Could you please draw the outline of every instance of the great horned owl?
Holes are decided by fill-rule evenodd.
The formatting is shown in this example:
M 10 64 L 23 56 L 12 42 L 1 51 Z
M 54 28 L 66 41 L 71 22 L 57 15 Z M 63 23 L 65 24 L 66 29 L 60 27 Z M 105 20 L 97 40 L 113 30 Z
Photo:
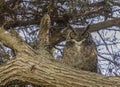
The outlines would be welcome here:
M 93 72 L 97 72 L 97 58 L 96 51 L 96 47 L 92 39 L 92 38 L 91 34 L 87 31 L 83 30 L 75 30 L 75 32 L 70 32 L 69 36 L 68 34 L 69 37 L 66 42 L 66 44 L 63 50 L 63 61 L 64 63 L 76 68 L 79 69 Z

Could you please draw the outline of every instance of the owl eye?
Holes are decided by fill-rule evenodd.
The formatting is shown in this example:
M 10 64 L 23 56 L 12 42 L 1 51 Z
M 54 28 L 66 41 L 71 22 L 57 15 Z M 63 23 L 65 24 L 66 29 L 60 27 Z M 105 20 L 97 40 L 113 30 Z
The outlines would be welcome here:
M 86 31 L 85 38 L 89 38 L 90 34 L 87 32 Z
M 89 36 L 89 32 L 83 32 L 85 33 L 81 33 L 80 36 L 80 37 L 84 38 L 88 38 Z
M 75 37 L 75 35 L 72 31 L 70 34 L 71 39 L 74 39 Z

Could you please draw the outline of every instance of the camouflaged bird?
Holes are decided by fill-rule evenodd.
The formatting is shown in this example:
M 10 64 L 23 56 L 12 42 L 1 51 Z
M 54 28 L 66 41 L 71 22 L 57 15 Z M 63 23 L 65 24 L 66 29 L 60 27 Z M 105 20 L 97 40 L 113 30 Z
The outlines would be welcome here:
M 97 72 L 97 61 L 96 46 L 94 42 L 93 42 L 91 34 L 86 30 L 88 29 L 80 30 L 75 29 L 74 31 L 69 32 L 65 47 L 64 46 L 63 53 L 63 61 L 64 63 L 69 65 L 75 68 L 87 71 L 96 72 Z

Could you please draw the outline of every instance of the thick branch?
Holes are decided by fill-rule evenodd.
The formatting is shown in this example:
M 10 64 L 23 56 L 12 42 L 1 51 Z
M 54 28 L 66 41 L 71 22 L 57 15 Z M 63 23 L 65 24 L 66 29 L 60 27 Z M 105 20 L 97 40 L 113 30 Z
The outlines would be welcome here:
M 45 14 L 41 20 L 39 34 L 39 45 L 42 46 L 42 45 L 47 46 L 49 43 L 49 30 L 51 25 L 50 24 L 50 20 L 51 22 L 50 17 L 48 14 Z
M 102 22 L 95 24 L 94 24 L 89 27 L 90 29 L 89 28 L 90 32 L 92 32 L 97 31 L 101 29 L 104 29 L 108 27 L 115 26 L 120 27 L 120 18 L 115 18 L 115 19 Z
M 6 45 L 11 48 L 16 50 L 17 51 L 21 52 L 22 51 L 27 51 L 27 52 L 31 51 L 30 47 L 23 41 L 16 37 L 11 35 L 10 33 L 3 29 L 3 27 L 0 27 L 0 41 L 1 41 Z
M 108 77 L 104 76 L 94 73 L 82 71 L 76 70 L 67 66 L 63 64 L 58 63 L 54 61 L 44 58 L 42 54 L 42 57 L 41 55 L 32 57 L 28 55 L 24 54 L 19 54 L 17 58 L 9 62 L 5 65 L 0 67 L 0 86 L 6 85 L 10 85 L 6 83 L 8 83 L 16 80 L 19 81 L 32 83 L 38 85 L 40 85 L 48 87 L 102 87 L 100 86 L 109 87 L 111 86 L 118 87 L 120 86 L 120 78 L 116 77 Z

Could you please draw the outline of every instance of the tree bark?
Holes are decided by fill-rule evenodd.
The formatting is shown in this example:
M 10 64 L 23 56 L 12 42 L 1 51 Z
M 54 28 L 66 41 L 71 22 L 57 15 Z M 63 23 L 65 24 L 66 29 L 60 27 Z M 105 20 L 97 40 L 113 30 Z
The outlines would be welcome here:
M 30 83 L 43 86 L 50 87 L 119 87 L 120 85 L 120 78 L 118 77 L 108 77 L 104 76 L 94 73 L 78 70 L 75 69 L 64 64 L 56 62 L 56 61 L 48 59 L 45 58 L 44 55 L 34 55 L 32 56 L 28 54 L 23 53 L 19 53 L 16 58 L 8 62 L 4 65 L 0 66 L 0 86 L 5 86 L 9 85 L 15 81 L 20 81 L 26 83 Z

